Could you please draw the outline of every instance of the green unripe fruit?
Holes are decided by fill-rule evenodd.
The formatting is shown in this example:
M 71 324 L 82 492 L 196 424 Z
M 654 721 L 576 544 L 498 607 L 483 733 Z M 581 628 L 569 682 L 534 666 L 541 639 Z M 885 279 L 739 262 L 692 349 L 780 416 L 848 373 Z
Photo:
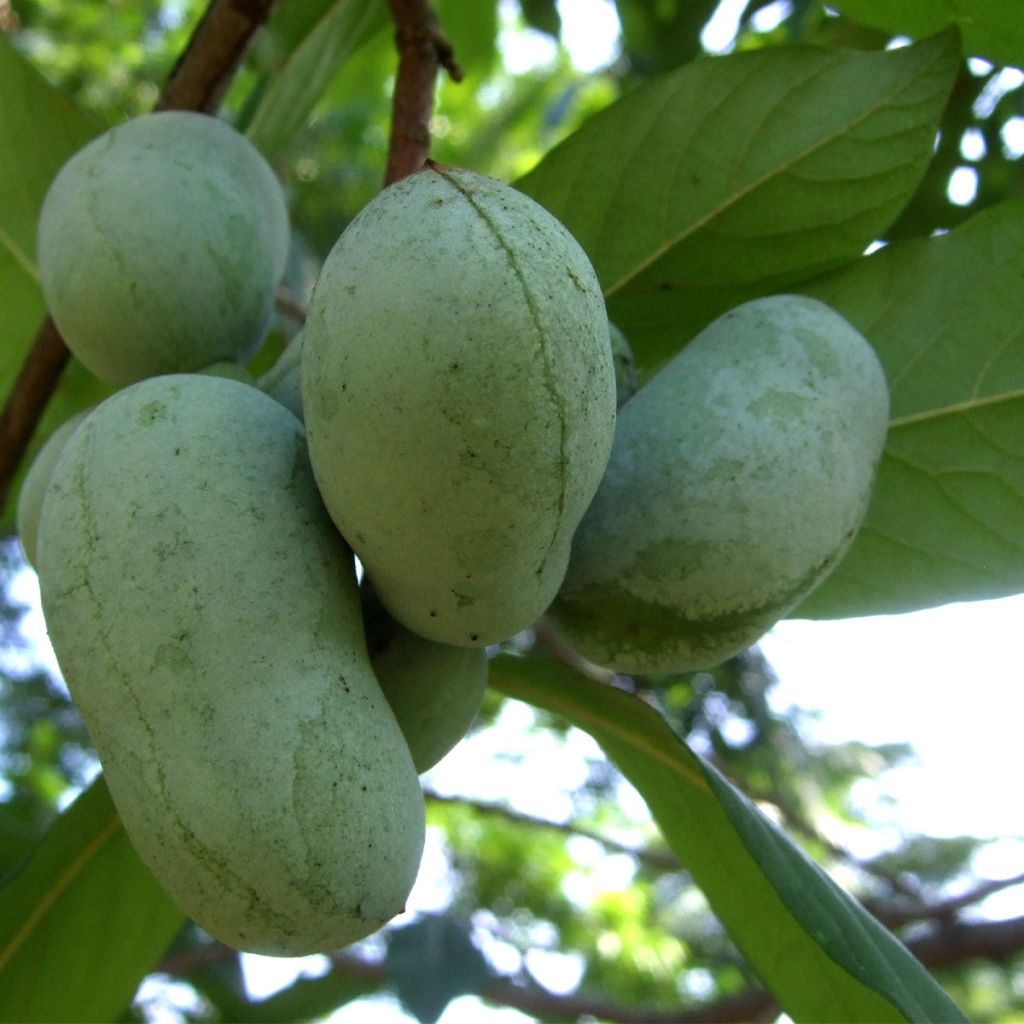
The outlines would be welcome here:
M 711 667 L 753 643 L 826 577 L 850 544 L 865 514 L 888 427 L 888 396 L 884 374 L 869 343 L 839 315 L 815 299 L 785 295 L 753 301 L 730 311 L 709 326 L 636 394 L 621 411 L 611 460 L 604 481 L 576 536 L 569 570 L 549 617 L 571 647 L 595 663 L 624 672 L 654 673 Z
M 38 260 L 43 294 L 56 323 L 74 355 L 96 376 L 118 387 L 157 374 L 197 370 L 217 361 L 244 358 L 261 342 L 271 314 L 275 288 L 285 265 L 289 231 L 283 193 L 268 164 L 250 143 L 221 120 L 196 113 L 178 111 L 142 116 L 105 132 L 74 155 L 56 176 L 43 203 L 38 230 Z
M 340 947 L 372 932 L 401 910 L 419 867 L 425 810 L 409 750 L 368 664 L 352 557 L 322 507 L 310 469 L 301 425 L 285 409 L 253 387 L 212 376 L 169 375 L 142 382 L 114 395 L 95 410 L 70 440 L 54 472 L 43 508 L 38 551 L 42 600 L 53 646 L 101 759 L 110 789 L 129 836 L 146 864 L 183 909 L 213 936 L 239 949 L 292 956 Z
M 36 566 L 36 550 L 39 522 L 44 497 L 54 469 L 67 442 L 92 409 L 86 409 L 72 416 L 53 432 L 39 451 L 25 476 L 19 494 L 16 513 L 16 527 L 26 559 L 31 566 Z
M 371 664 L 383 692 L 401 728 L 418 772 L 422 773 L 435 765 L 466 735 L 483 702 L 488 675 L 488 661 L 485 649 L 452 646 L 428 640 L 402 627 L 379 604 L 364 583 L 363 606 Z
M 300 385 L 300 362 L 302 343 L 301 330 L 291 341 L 271 368 L 259 379 L 258 386 L 266 393 L 292 412 L 300 421 L 304 421 Z
M 621 408 L 636 392 L 639 386 L 634 355 L 628 340 L 623 332 L 614 324 L 609 323 L 609 330 L 615 373 L 617 407 Z
M 598 280 L 583 251 L 562 225 L 529 198 L 503 184 L 468 171 L 428 168 L 386 189 L 356 217 L 334 247 L 322 270 L 303 331 L 302 398 L 312 464 L 328 510 L 366 568 L 383 604 L 404 626 L 429 639 L 456 645 L 482 645 L 509 637 L 533 622 L 553 599 L 565 570 L 572 535 L 600 480 L 610 450 L 615 418 L 614 378 L 606 315 Z

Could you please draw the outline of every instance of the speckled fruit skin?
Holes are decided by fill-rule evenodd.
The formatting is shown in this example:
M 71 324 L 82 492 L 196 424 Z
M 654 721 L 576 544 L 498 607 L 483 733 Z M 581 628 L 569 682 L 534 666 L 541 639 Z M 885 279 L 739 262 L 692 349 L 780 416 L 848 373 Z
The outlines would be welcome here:
M 101 404 L 73 436 L 59 461 L 44 502 L 38 552 L 44 611 L 58 659 L 99 754 L 112 795 L 136 849 L 164 887 L 204 929 L 235 948 L 270 954 L 295 955 L 336 948 L 367 935 L 400 911 L 417 872 L 424 832 L 424 808 L 411 755 L 368 664 L 352 558 L 322 507 L 309 467 L 301 426 L 286 409 L 251 386 L 222 378 L 172 374 L 131 386 Z
M 42 288 L 48 306 L 71 351 L 96 376 L 118 387 L 160 373 L 195 371 L 219 360 L 233 360 L 251 353 L 263 337 L 272 309 L 275 287 L 284 269 L 289 237 L 287 213 L 281 189 L 267 162 L 245 138 L 217 118 L 180 111 L 145 115 L 108 130 L 75 154 L 59 172 L 45 197 L 38 228 L 38 257 Z
M 624 672 L 654 673 L 711 667 L 752 644 L 826 577 L 848 547 L 865 514 L 888 426 L 888 394 L 883 371 L 869 343 L 839 315 L 815 299 L 786 295 L 747 302 L 713 322 L 621 409 L 613 453 L 604 481 L 577 534 L 565 582 L 548 615 L 567 643 L 591 661 Z
M 362 589 L 364 615 L 371 666 L 401 728 L 418 772 L 425 772 L 443 758 L 468 732 L 483 702 L 488 676 L 488 661 L 485 649 L 453 646 L 430 641 L 404 628 L 387 613 L 364 582 Z
M 76 413 L 54 431 L 39 451 L 26 474 L 19 493 L 16 514 L 17 531 L 27 562 L 34 567 L 36 563 L 36 548 L 40 516 L 46 491 L 54 469 L 67 442 L 92 408 Z
M 533 201 L 504 184 L 468 171 L 430 167 L 384 190 L 350 224 L 325 262 L 302 334 L 301 387 L 312 464 L 331 516 L 363 562 L 384 605 L 404 626 L 432 640 L 462 646 L 483 645 L 509 637 L 534 622 L 554 597 L 565 570 L 573 532 L 597 488 L 610 451 L 615 419 L 615 383 L 602 291 L 587 257 L 565 228 Z
M 258 386 L 267 394 L 292 412 L 300 421 L 304 421 L 300 383 L 300 360 L 302 344 L 301 330 L 291 341 L 281 354 L 277 361 L 258 381 Z

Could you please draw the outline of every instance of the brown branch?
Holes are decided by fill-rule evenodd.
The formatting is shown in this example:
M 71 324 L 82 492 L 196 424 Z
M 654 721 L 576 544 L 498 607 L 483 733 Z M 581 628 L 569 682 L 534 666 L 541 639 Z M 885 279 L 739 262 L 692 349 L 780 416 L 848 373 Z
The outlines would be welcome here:
M 156 109 L 191 109 L 209 112 L 215 110 L 229 83 L 249 42 L 267 18 L 276 0 L 213 0 L 171 73 L 158 101 Z M 48 316 L 40 327 L 0 415 L 0 510 L 6 507 L 13 478 L 69 359 L 69 352 L 52 319 Z
M 192 110 L 212 113 L 216 111 L 254 35 L 268 19 L 276 0 L 212 0 L 165 83 L 156 105 L 156 110 Z
M 927 967 L 934 969 L 950 968 L 971 960 L 983 960 L 991 962 L 1002 962 L 1024 951 L 1024 916 L 1005 920 L 964 922 L 958 921 L 945 922 L 923 935 L 910 940 L 906 944 L 912 953 Z
M 669 1009 L 631 1006 L 583 994 L 558 995 L 531 981 L 498 977 L 487 983 L 479 993 L 483 999 L 543 1018 L 570 1021 L 588 1017 L 616 1024 L 729 1024 L 773 1018 L 780 1006 L 768 991 L 756 987 L 700 1006 Z M 954 968 L 972 959 L 1002 962 L 1024 951 L 1024 916 L 1008 920 L 965 923 L 948 922 L 907 944 L 909 949 L 928 969 Z M 156 970 L 179 978 L 236 956 L 236 950 L 217 944 L 168 956 Z M 389 981 L 384 961 L 341 950 L 331 956 L 333 968 L 376 987 Z
M 917 905 L 905 906 L 880 905 L 865 901 L 865 906 L 883 923 L 891 929 L 917 921 L 948 919 L 953 917 L 961 910 L 968 908 L 994 894 L 1004 890 L 1024 883 L 1024 873 L 1009 878 L 985 880 L 966 892 L 956 896 L 933 902 L 922 902 Z
M 297 297 L 291 292 L 283 287 L 278 287 L 275 296 L 275 304 L 278 312 L 295 320 L 301 324 L 305 323 L 308 313 L 308 307 Z
M 454 81 L 462 81 L 462 72 L 455 60 L 453 48 L 445 36 L 439 21 L 428 0 L 388 0 L 396 30 L 395 37 L 399 60 L 393 96 L 391 125 L 385 185 L 391 184 L 419 170 L 429 155 L 430 136 L 429 129 L 436 75 L 439 67 L 444 67 Z

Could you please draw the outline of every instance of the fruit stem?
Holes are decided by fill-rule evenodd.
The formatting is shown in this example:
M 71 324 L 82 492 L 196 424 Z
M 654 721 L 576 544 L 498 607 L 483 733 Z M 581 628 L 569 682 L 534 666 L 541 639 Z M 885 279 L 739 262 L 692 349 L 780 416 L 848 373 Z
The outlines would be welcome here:
M 395 26 L 395 38 L 399 61 L 393 97 L 391 127 L 385 185 L 391 184 L 419 170 L 427 159 L 430 143 L 429 129 L 437 70 L 443 66 L 455 82 L 462 81 L 463 72 L 455 60 L 453 48 L 444 33 L 438 17 L 427 0 L 387 0 Z

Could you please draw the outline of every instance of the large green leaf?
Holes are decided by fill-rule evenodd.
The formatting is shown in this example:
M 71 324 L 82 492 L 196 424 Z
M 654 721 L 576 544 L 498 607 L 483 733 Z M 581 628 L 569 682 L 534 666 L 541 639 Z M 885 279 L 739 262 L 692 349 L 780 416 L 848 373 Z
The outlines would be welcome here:
M 11 388 L 45 311 L 39 286 L 35 252 L 35 226 L 45 193 L 54 176 L 69 156 L 98 132 L 98 127 L 72 101 L 47 83 L 0 33 L 0 183 L 0 340 L 0 402 L 4 401 Z M 26 463 L 54 428 L 85 405 L 95 403 L 110 390 L 75 365 L 65 378 L 49 406 Z M 13 512 L 19 479 L 0 521 L 0 531 L 9 532 L 13 523 Z
M 984 57 L 998 64 L 1024 66 L 1024 19 L 1021 15 L 1020 0 L 882 0 L 828 0 L 828 5 L 865 23 L 891 33 L 920 38 L 940 30 L 951 23 L 956 24 L 962 33 L 964 54 Z
M 98 127 L 69 99 L 53 88 L 23 58 L 4 35 L 0 33 L 0 180 L 4 183 L 0 193 L 0 280 L 4 316 L 0 318 L 0 384 L 10 380 L 20 363 L 42 307 L 38 291 L 35 249 L 36 222 L 48 185 L 67 158 L 97 132 Z
M 799 1021 L 950 1021 L 966 1019 L 924 969 L 888 931 L 832 882 L 824 872 L 714 770 L 686 747 L 649 705 L 623 691 L 591 681 L 558 664 L 500 656 L 491 661 L 490 683 L 502 692 L 559 715 L 592 735 L 644 798 L 664 836 L 748 961 L 790 1016 Z
M 116 1021 L 129 1003 L 142 977 L 151 969 L 185 921 L 181 911 L 159 887 L 130 844 L 102 779 L 98 779 L 64 812 L 21 867 L 5 877 L 0 893 L 0 1021 Z
M 275 155 L 296 133 L 344 61 L 387 22 L 387 7 L 379 0 L 336 0 L 323 5 L 323 10 L 302 39 L 264 83 L 259 100 L 246 131 L 247 137 L 268 157 Z
M 659 365 L 716 315 L 747 299 L 780 290 L 857 257 L 871 241 L 882 234 L 912 194 L 932 154 L 936 128 L 958 67 L 956 33 L 949 33 L 891 53 L 777 47 L 696 62 L 637 88 L 590 120 L 517 184 L 564 221 L 589 254 L 603 283 L 611 318 L 628 334 L 642 368 Z
M 885 454 L 864 527 L 836 571 L 793 615 L 833 617 L 905 611 L 952 601 L 1003 596 L 1024 590 L 1024 199 L 1017 198 L 984 211 L 944 236 L 892 245 L 805 289 L 842 313 L 873 342 L 886 370 L 892 398 L 892 420 Z

